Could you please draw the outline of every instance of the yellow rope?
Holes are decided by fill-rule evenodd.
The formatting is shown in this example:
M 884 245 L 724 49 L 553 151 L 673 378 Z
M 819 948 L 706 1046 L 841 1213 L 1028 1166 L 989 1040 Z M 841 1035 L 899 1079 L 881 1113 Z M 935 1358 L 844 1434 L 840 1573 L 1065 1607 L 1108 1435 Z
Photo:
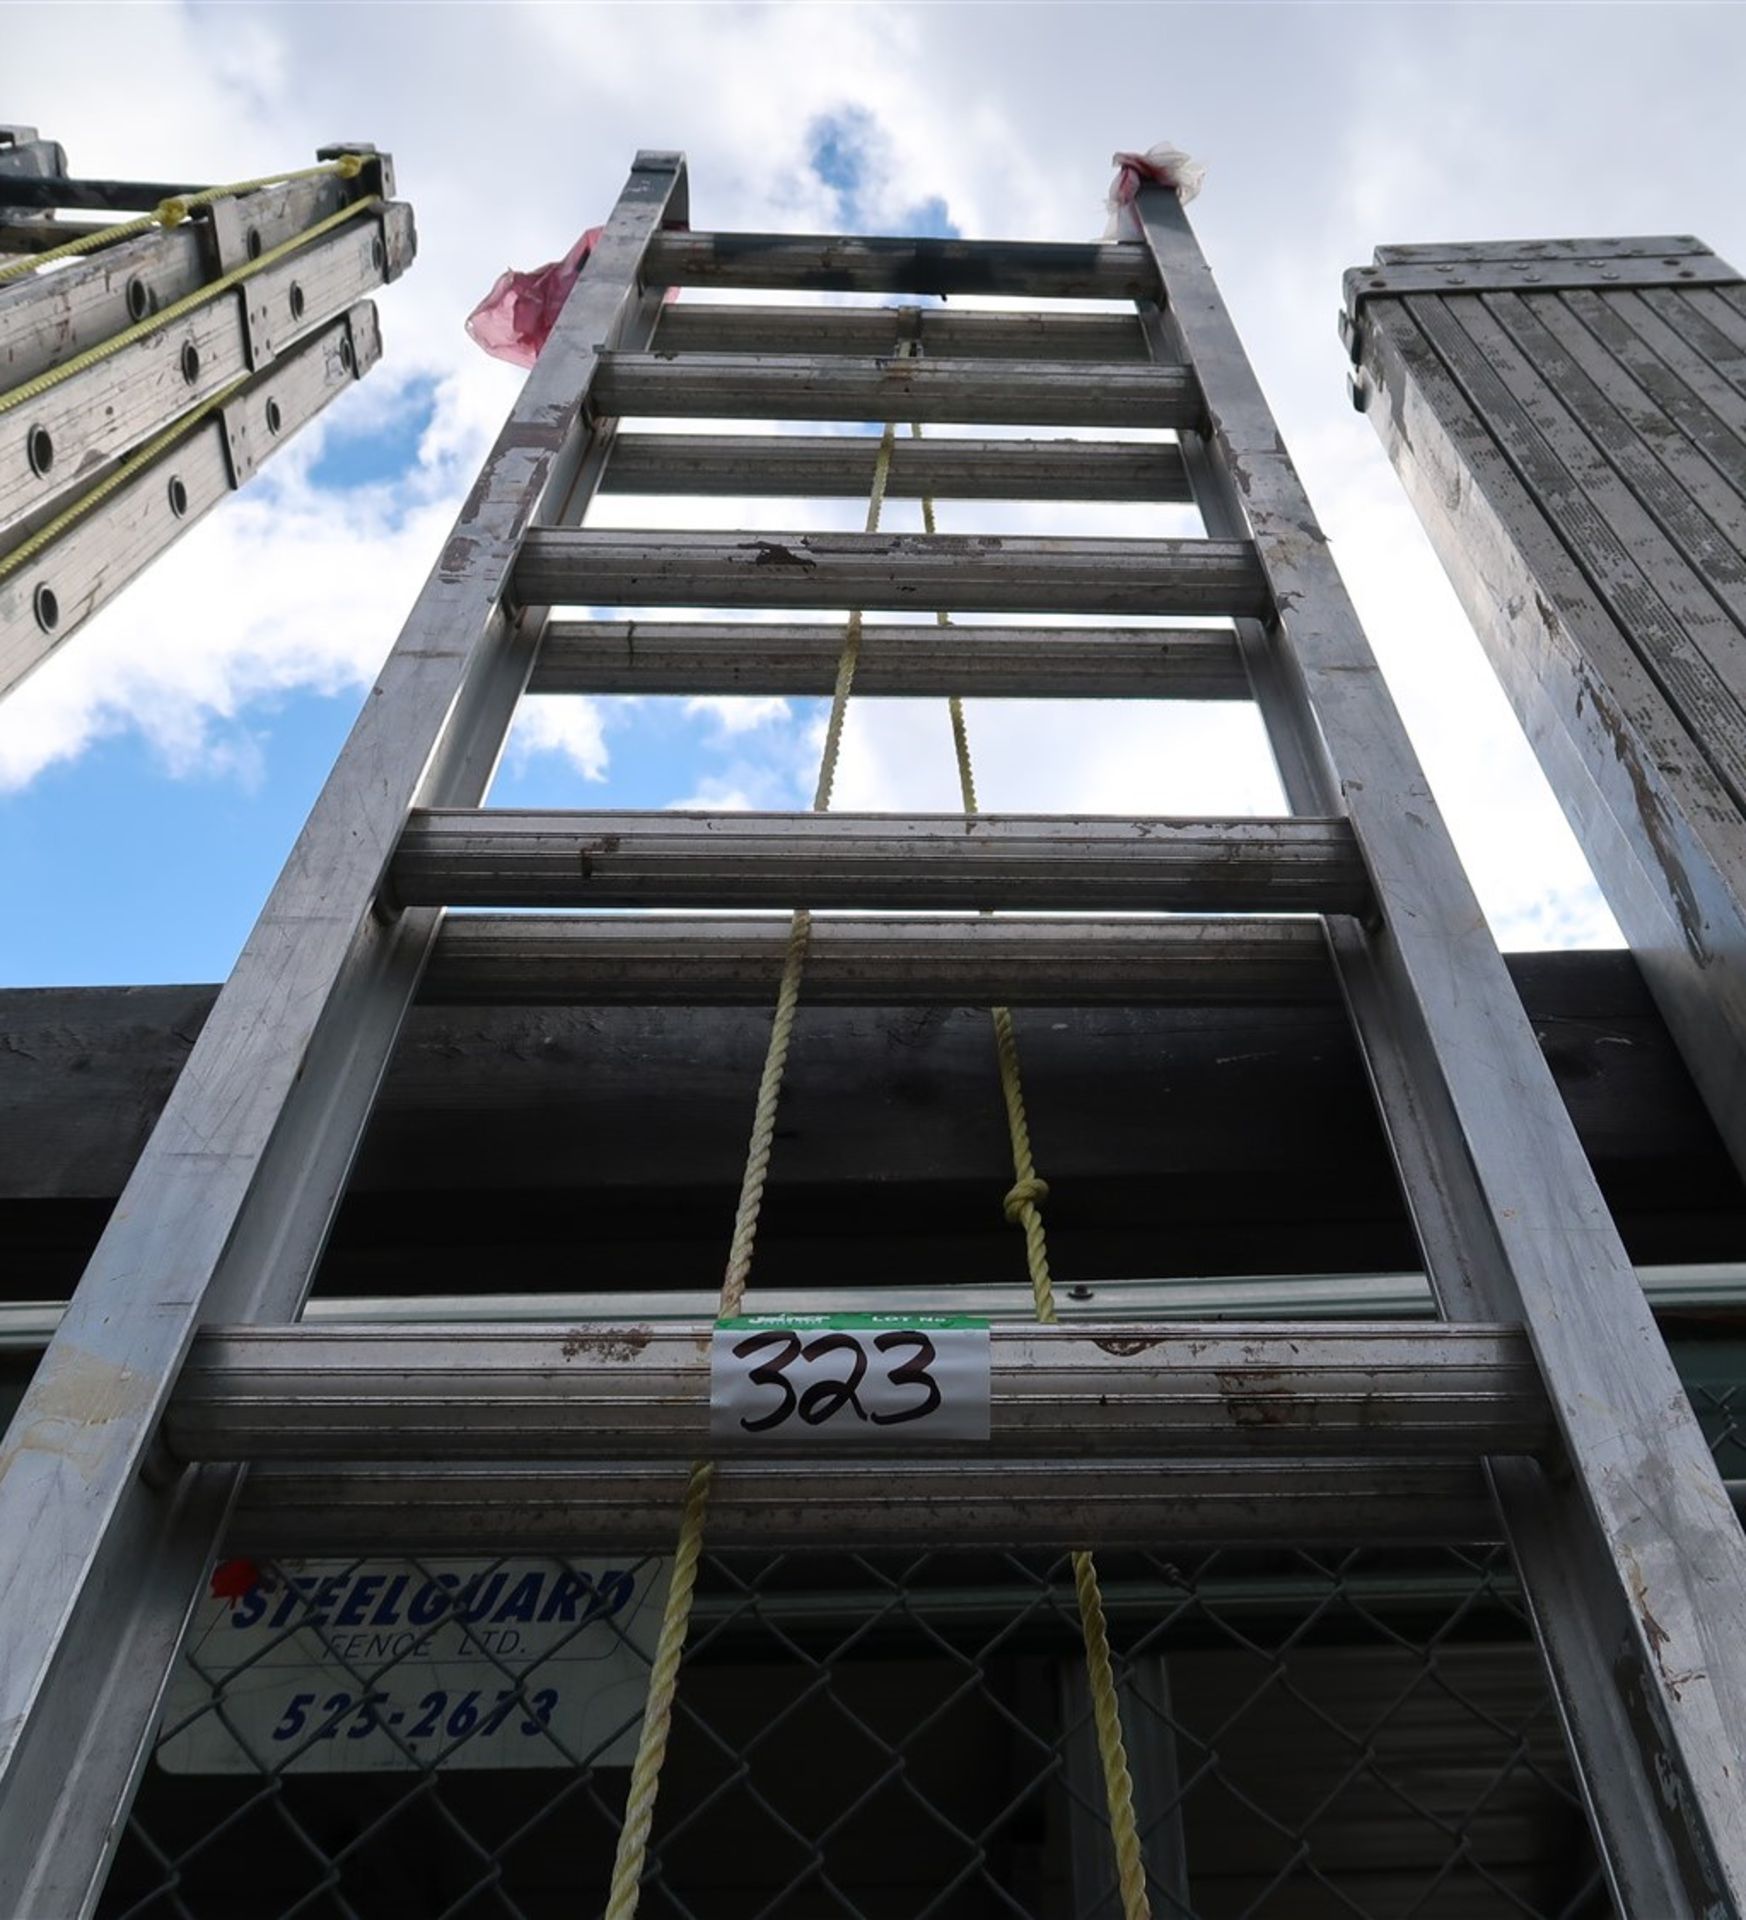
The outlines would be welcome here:
M 704 1460 L 691 1469 L 613 1872 L 604 1920 L 635 1920 L 692 1606 L 714 1467 Z M 1083 1550 L 1071 1556 L 1096 1734 L 1104 1777 L 1124 1920 L 1150 1920 L 1150 1907 L 1103 1603 L 1093 1556 Z M 717 1314 L 724 1319 L 739 1313 L 748 1280 L 773 1144 L 778 1105 L 810 940 L 811 914 L 803 908 L 793 913 Z M 1003 1201 L 1006 1217 L 1023 1228 L 1037 1319 L 1052 1324 L 1057 1320 L 1041 1210 L 1049 1186 L 1036 1174 L 1013 1023 L 1008 1008 L 992 1009 L 1001 1085 L 1012 1147 L 1014 1180 Z M 862 613 L 851 611 L 839 660 L 813 804 L 814 812 L 828 812 L 860 647 Z M 964 811 L 978 812 L 969 741 L 961 701 L 952 695 L 949 706 Z M 865 530 L 878 531 L 894 442 L 894 426 L 887 422 L 879 446 Z M 924 527 L 936 533 L 933 501 L 923 498 Z
M 225 293 L 355 215 L 381 203 L 372 196 L 348 204 L 307 229 L 136 324 L 33 379 L 0 395 L 0 415 L 37 397 L 57 384 Z M 0 580 L 4 580 L 32 560 L 164 450 L 239 393 L 253 375 L 244 375 L 182 416 L 133 453 L 100 482 L 84 492 L 29 537 L 0 558 Z
M 604 1920 L 632 1920 L 637 1911 L 657 1797 L 669 1739 L 679 1669 L 687 1637 L 714 1467 L 706 1461 L 693 1464 L 682 1511 L 679 1533 L 616 1854 Z M 756 1235 L 772 1152 L 778 1106 L 810 940 L 811 916 L 805 908 L 793 912 L 764 1066 L 762 1071 L 717 1316 L 730 1319 L 740 1311 L 752 1265 Z M 848 615 L 811 810 L 821 814 L 829 809 L 860 646 L 863 616 L 859 609 Z M 894 444 L 895 424 L 886 423 L 879 445 L 865 526 L 868 533 L 879 531 Z
M 64 534 L 90 511 L 208 417 L 235 397 L 249 381 L 247 374 L 216 393 L 140 447 L 109 474 L 0 559 L 0 581 L 5 580 Z
M 179 225 L 195 210 L 212 204 L 220 199 L 310 177 L 334 175 L 345 180 L 357 177 L 365 163 L 360 155 L 343 155 L 332 161 L 299 170 L 231 183 L 165 199 L 152 213 L 76 237 L 50 249 L 0 266 L 0 285 L 28 275 L 59 260 L 83 254 L 160 227 Z
M 1101 1761 L 1124 1920 L 1149 1920 L 1150 1904 L 1101 1591 L 1093 1554 L 1082 1550 L 1071 1555 L 1096 1737 Z M 1058 1319 L 1041 1208 L 1049 1193 L 1048 1183 L 1037 1175 L 1028 1122 L 1016 1034 L 1009 1008 L 991 1008 L 1001 1091 L 1008 1123 L 1014 1178 L 1002 1204 L 1007 1220 L 1022 1228 L 1037 1321 L 1054 1325 Z M 963 809 L 968 816 L 979 811 L 967 725 L 960 696 L 951 695 L 948 704 Z M 923 527 L 930 537 L 937 532 L 933 500 L 923 497 Z M 942 611 L 935 616 L 942 629 L 951 627 L 951 617 Z M 922 439 L 921 425 L 911 422 L 912 438 Z
M 375 196 L 353 201 L 304 230 L 163 308 L 42 374 L 0 394 L 0 415 L 33 400 L 62 382 L 209 303 L 346 221 L 381 204 Z

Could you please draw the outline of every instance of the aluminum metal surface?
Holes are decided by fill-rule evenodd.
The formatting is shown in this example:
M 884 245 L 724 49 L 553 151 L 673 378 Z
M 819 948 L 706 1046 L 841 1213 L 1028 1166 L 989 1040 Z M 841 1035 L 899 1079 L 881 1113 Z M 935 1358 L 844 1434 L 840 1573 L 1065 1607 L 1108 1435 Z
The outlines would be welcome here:
M 1151 358 L 1135 316 L 1131 313 L 1009 312 L 897 305 L 866 307 L 779 305 L 712 302 L 707 297 L 682 299 L 665 307 L 652 344 L 657 352 L 886 355 L 913 341 L 926 358 L 1111 362 L 1147 361 Z
M 1344 822 L 1312 819 L 1192 821 L 1098 816 L 610 813 L 424 810 L 412 814 L 394 856 L 387 883 L 400 906 L 675 906 L 708 907 L 1014 908 L 1261 913 L 1361 911 L 1369 897 L 1363 868 Z
M 837 421 L 902 419 L 930 423 L 1174 429 L 1194 426 L 1202 415 L 1194 376 L 1187 368 L 1119 362 L 1097 367 L 1077 363 L 954 361 L 910 357 L 860 358 L 841 355 L 617 354 L 608 356 L 592 396 L 601 415 Z
M 973 294 L 1114 300 L 1152 298 L 1159 291 L 1155 268 L 1142 247 L 1130 245 L 742 233 L 665 232 L 651 246 L 646 268 L 651 283 L 677 286 L 944 295 Z
M 142 1760 L 170 1661 L 235 1488 L 230 1470 L 144 1476 L 162 1409 L 199 1319 L 289 1320 L 300 1303 L 435 926 L 435 915 L 377 916 L 376 890 L 409 805 L 417 800 L 473 803 L 483 791 L 531 661 L 533 635 L 504 614 L 503 591 L 525 528 L 569 498 L 585 454 L 580 412 L 603 343 L 647 340 L 659 298 L 642 290 L 642 254 L 664 220 L 685 218 L 683 162 L 675 155 L 643 155 L 537 367 L 528 380 L 141 1158 L 0 1453 L 0 1857 L 0 1911 L 56 1913 L 89 1907 Z
M 1329 1000 L 1338 992 L 1321 928 L 1311 919 L 1072 919 L 1041 916 L 901 919 L 883 915 L 823 917 L 813 927 L 807 967 L 807 1005 L 864 1005 L 1288 1004 Z M 646 914 L 564 915 L 447 914 L 420 990 L 423 1003 L 455 1005 L 770 1005 L 788 939 L 788 919 Z
M 956 438 L 895 441 L 888 466 L 887 498 L 1182 502 L 1190 497 L 1179 448 L 1165 443 L 1112 440 Z M 610 494 L 675 494 L 695 496 L 784 496 L 866 498 L 871 489 L 880 443 L 866 435 L 719 435 L 620 433 L 615 438 L 600 491 Z
M 1479 1469 L 1460 1465 L 1304 1463 L 1270 1459 L 1251 1466 L 1221 1462 L 1178 1468 L 1004 1461 L 991 1469 L 960 1460 L 851 1466 L 723 1462 L 711 1485 L 710 1532 L 715 1547 L 990 1547 L 1007 1550 L 1142 1547 L 1173 1549 L 1283 1542 L 1397 1545 L 1484 1542 L 1498 1535 L 1496 1510 Z M 379 1552 L 669 1551 L 689 1466 L 614 1463 L 587 1468 L 258 1468 L 248 1474 L 227 1535 L 227 1552 L 283 1555 Z
M 62 380 L 37 399 L 0 415 L 0 539 L 28 513 L 76 495 L 101 477 L 104 468 L 252 370 L 262 370 L 297 340 L 318 330 L 385 281 L 389 232 L 397 253 L 409 251 L 413 232 L 411 207 L 399 202 L 355 219 L 173 324 Z
M 1553 1433 L 1537 1371 L 1520 1329 L 1391 1325 L 1108 1322 L 1057 1328 L 1002 1326 L 991 1330 L 990 1438 L 934 1448 L 977 1458 L 1175 1461 L 1249 1456 L 1453 1459 L 1543 1452 Z M 591 1462 L 610 1459 L 683 1460 L 735 1451 L 711 1440 L 711 1322 L 684 1327 L 618 1321 L 586 1326 L 494 1327 L 211 1328 L 198 1335 L 165 1418 L 165 1443 L 181 1461 Z M 833 1438 L 821 1428 L 812 1450 L 830 1454 Z
M 950 626 L 864 622 L 855 683 L 857 697 L 932 696 L 1070 698 L 1244 699 L 1249 693 L 1248 675 L 1231 633 L 1217 629 L 1154 627 L 1036 627 L 955 622 Z M 542 693 L 736 693 L 829 694 L 845 636 L 839 623 L 603 621 L 552 620 L 547 623 L 528 691 Z
M 52 273 L 27 276 L 0 286 L 0 391 L 11 389 L 116 334 L 145 315 L 157 311 L 194 292 L 213 277 L 208 231 L 200 221 L 155 230 L 58 264 Z M 263 190 L 243 197 L 237 205 L 265 251 L 287 241 L 347 203 L 350 184 L 329 175 Z M 397 264 L 391 255 L 386 267 L 392 279 Z
M 1423 1273 L 1301 1274 L 1205 1279 L 1117 1279 L 1077 1284 L 1057 1297 L 1062 1324 L 1101 1320 L 1263 1320 L 1351 1320 L 1386 1316 L 1391 1322 L 1435 1319 L 1437 1308 Z M 707 1319 L 717 1305 L 716 1293 L 695 1289 L 577 1293 L 555 1290 L 543 1292 L 311 1298 L 298 1324 L 323 1328 L 381 1324 L 422 1326 L 623 1323 L 670 1326 Z M 897 1313 L 926 1314 L 939 1310 L 938 1287 L 753 1286 L 747 1294 L 747 1312 L 776 1315 Z M 1727 1312 L 1746 1304 L 1746 1266 L 1718 1263 L 1638 1268 L 1646 1295 L 1658 1311 Z M 28 1353 L 45 1347 L 64 1314 L 64 1302 L 42 1301 L 0 1302 L 0 1352 Z M 1034 1301 L 1026 1283 L 1016 1280 L 1009 1284 L 959 1284 L 952 1291 L 953 1310 L 998 1321 L 1034 1323 Z
M 852 607 L 873 611 L 1068 613 L 1092 615 L 1264 615 L 1270 608 L 1263 579 L 1247 543 L 1209 540 L 1143 540 L 846 533 L 691 533 L 681 542 L 663 534 L 567 529 L 530 532 L 515 570 L 515 591 L 531 604 L 599 607 L 682 606 L 811 610 Z
M 382 346 L 374 304 L 365 301 L 269 366 L 224 406 L 124 483 L 43 552 L 0 582 L 0 696 L 28 675 L 236 486 L 235 449 L 238 442 L 263 455 L 295 433 L 378 362 Z

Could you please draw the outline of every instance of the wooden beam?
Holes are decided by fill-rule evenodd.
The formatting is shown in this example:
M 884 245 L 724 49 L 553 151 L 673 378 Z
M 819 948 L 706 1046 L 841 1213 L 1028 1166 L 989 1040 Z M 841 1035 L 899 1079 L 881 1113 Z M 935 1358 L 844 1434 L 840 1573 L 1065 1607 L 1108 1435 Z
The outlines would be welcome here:
M 1746 587 L 1738 559 L 1746 538 L 1746 401 L 1736 373 L 1746 334 L 1746 294 L 1727 265 L 1687 238 L 1651 254 L 1645 241 L 1562 261 L 1528 245 L 1379 252 L 1380 268 L 1348 274 L 1346 334 L 1361 364 L 1355 388 L 1414 503 L 1660 1005 L 1738 1163 L 1746 1170 Z M 1706 289 L 1697 280 L 1719 274 L 1735 283 Z M 1515 290 L 1479 293 L 1513 275 Z
M 407 1023 L 323 1267 L 321 1289 L 351 1293 L 716 1285 L 769 1023 L 764 1009 L 425 1007 Z M 1321 1005 L 1023 1011 L 1018 1025 L 1062 1288 L 1108 1276 L 1410 1269 L 1417 1259 L 1343 1009 Z M 782 1113 L 759 1271 L 772 1286 L 953 1276 L 982 1283 L 1023 1277 L 1016 1239 L 999 1212 L 1010 1169 L 985 1011 L 803 1005 Z M 15 990 L 0 995 L 0 1293 L 49 1299 L 69 1289 L 212 1003 L 211 987 Z M 1643 1263 L 1746 1257 L 1746 1197 L 1627 955 L 1588 953 L 1520 956 L 1510 964 L 1547 1056 L 1633 1256 Z

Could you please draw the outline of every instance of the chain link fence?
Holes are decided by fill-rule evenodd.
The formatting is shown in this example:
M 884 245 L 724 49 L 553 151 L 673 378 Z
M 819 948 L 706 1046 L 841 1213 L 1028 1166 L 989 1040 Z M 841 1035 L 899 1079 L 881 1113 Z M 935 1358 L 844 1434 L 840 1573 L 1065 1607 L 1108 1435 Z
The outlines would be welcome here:
M 226 1563 L 214 1572 L 100 1911 L 105 1920 L 437 1920 L 566 1920 L 601 1910 L 662 1596 L 662 1562 L 514 1558 L 474 1562 Z M 1272 1551 L 1100 1556 L 1155 1914 L 1199 1919 L 1530 1915 L 1541 1920 L 1609 1915 L 1551 1703 L 1505 1556 L 1489 1549 L 1411 1553 Z M 655 1920 L 1017 1916 L 1046 1920 L 1119 1915 L 1069 1562 L 1007 1554 L 745 1554 L 709 1555 L 680 1697 L 641 1912 Z

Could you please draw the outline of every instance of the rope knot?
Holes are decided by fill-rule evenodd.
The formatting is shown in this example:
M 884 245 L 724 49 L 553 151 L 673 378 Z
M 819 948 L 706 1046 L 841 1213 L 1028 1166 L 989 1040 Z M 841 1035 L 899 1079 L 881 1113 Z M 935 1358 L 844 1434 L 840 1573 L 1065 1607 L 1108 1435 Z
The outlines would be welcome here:
M 155 211 L 154 218 L 165 227 L 172 227 L 185 221 L 189 217 L 190 208 L 188 200 L 182 197 L 170 197 L 160 202 Z
M 356 154 L 342 154 L 333 162 L 333 170 L 336 176 L 344 180 L 354 179 L 362 172 L 364 163 L 363 157 Z
M 1032 1176 L 1016 1181 L 1003 1198 L 1003 1212 L 1008 1223 L 1021 1226 L 1026 1208 L 1038 1209 L 1047 1200 L 1050 1190 L 1048 1183 L 1039 1177 Z

